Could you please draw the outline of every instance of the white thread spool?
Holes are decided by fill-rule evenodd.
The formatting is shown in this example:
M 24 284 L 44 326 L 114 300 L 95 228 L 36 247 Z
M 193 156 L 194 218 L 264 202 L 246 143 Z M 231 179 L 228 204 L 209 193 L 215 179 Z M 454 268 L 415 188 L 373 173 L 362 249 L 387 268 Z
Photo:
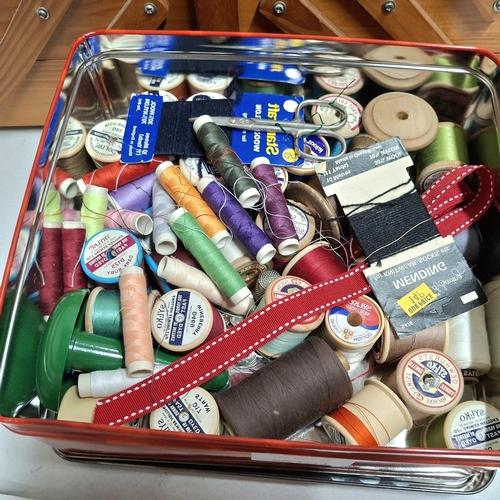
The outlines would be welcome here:
M 485 305 L 485 314 L 488 338 L 490 347 L 491 367 L 490 371 L 488 373 L 488 377 L 496 380 L 500 380 L 500 275 L 492 278 L 492 280 L 484 285 L 483 284 L 483 289 L 489 301 Z
M 112 118 L 99 123 L 92 128 L 87 135 L 85 145 L 87 152 L 93 160 L 97 168 L 101 168 L 106 165 L 120 160 L 123 139 L 126 123 L 125 119 Z
M 317 66 L 315 70 L 314 81 L 323 91 L 329 94 L 341 94 L 351 96 L 360 91 L 364 85 L 365 78 L 360 69 L 356 68 L 328 66 Z M 338 70 L 338 74 L 331 74 L 337 70 Z
M 190 96 L 200 93 L 215 93 L 223 95 L 224 91 L 228 88 L 232 80 L 232 77 L 224 76 L 206 76 L 194 73 L 187 75 L 187 80 Z
M 367 379 L 363 388 L 356 393 L 352 398 L 330 414 L 324 416 L 321 420 L 322 426 L 334 444 L 365 445 L 373 445 L 372 440 L 379 446 L 385 446 L 403 431 L 411 428 L 413 424 L 411 415 L 399 397 L 388 387 L 380 381 L 373 379 Z M 367 434 L 371 435 L 371 439 L 367 438 Z
M 300 344 L 305 338 L 323 322 L 324 317 L 324 313 L 320 313 L 311 317 L 300 323 L 291 326 L 285 325 L 286 329 L 282 333 L 257 350 L 263 355 L 270 358 L 276 358 Z M 310 286 L 310 283 L 300 278 L 293 276 L 281 276 L 271 282 L 266 289 L 257 309 L 261 309 L 265 307 L 275 300 L 285 297 Z
M 319 331 L 319 335 L 333 348 L 342 352 L 346 357 L 352 367 L 364 359 L 382 333 L 385 322 L 385 317 L 380 307 L 374 300 L 367 296 L 360 296 L 330 310 L 326 312 L 324 321 Z
M 423 348 L 408 352 L 398 363 L 395 369 L 385 374 L 381 381 L 391 388 L 402 400 L 409 410 L 416 425 L 420 425 L 436 415 L 448 412 L 461 401 L 464 389 L 464 380 L 460 370 L 453 360 L 442 352 L 432 349 Z
M 140 86 L 147 91 L 163 91 L 167 92 L 175 98 L 176 101 L 186 97 L 185 74 L 172 72 L 163 77 L 152 76 L 140 74 L 137 75 L 137 79 Z
M 87 133 L 85 128 L 80 121 L 70 116 L 64 136 L 57 162 L 57 166 L 66 172 L 75 179 L 79 179 L 85 174 L 92 171 L 94 167 L 85 147 Z
M 460 369 L 465 370 L 474 370 L 478 377 L 487 374 L 491 368 L 491 359 L 486 324 L 485 307 L 481 306 L 449 320 L 450 334 L 450 341 L 446 353 L 453 359 Z
M 178 398 L 153 411 L 149 417 L 149 427 L 156 430 L 186 432 L 200 434 L 211 434 L 220 435 L 223 431 L 218 406 L 215 400 L 211 394 L 202 388 L 198 387 L 189 391 Z

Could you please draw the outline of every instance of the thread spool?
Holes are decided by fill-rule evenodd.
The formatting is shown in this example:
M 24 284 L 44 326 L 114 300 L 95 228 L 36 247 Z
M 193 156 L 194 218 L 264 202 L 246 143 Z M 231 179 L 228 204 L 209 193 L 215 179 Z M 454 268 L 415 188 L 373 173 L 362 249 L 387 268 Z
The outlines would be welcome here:
M 61 198 L 59 191 L 55 187 L 51 182 L 44 206 L 44 222 L 62 222 L 62 210 L 63 210 Z
M 472 135 L 469 139 L 469 146 L 470 160 L 476 164 L 486 165 L 496 171 L 500 170 L 500 152 L 499 141 L 500 139 L 499 132 L 496 126 L 490 126 L 492 127 L 483 128 Z
M 426 147 L 419 151 L 416 158 L 416 184 L 420 192 L 424 191 L 436 180 L 442 175 L 448 171 L 461 165 L 465 165 L 469 164 L 469 157 L 467 147 L 467 135 L 465 129 L 459 125 L 451 122 L 440 122 L 438 128 L 437 134 L 433 141 Z
M 215 396 L 224 423 L 230 435 L 272 439 L 284 439 L 329 413 L 352 396 L 352 385 L 346 369 L 337 355 L 321 338 L 310 336 L 298 346 L 244 379 L 237 384 Z
M 181 261 L 176 258 L 166 256 L 162 258 L 158 265 L 157 274 L 174 286 L 196 290 L 211 303 L 237 314 L 246 315 L 250 309 L 254 304 L 250 296 L 235 304 L 229 301 L 212 280 L 201 270 Z
M 203 177 L 210 176 L 219 177 L 213 169 L 206 163 L 204 159 L 195 157 L 188 157 L 184 158 L 179 158 L 179 167 L 181 172 L 184 176 L 193 186 L 197 187 L 198 181 Z
M 85 223 L 86 231 L 86 238 L 87 240 L 104 229 L 104 226 L 107 209 L 108 197 L 107 198 L 108 189 L 92 185 L 91 185 L 88 186 L 83 195 L 81 211 L 81 222 Z
M 153 240 L 156 252 L 161 255 L 169 255 L 175 252 L 177 248 L 177 237 L 171 228 L 168 222 L 168 215 L 176 209 L 176 205 L 174 201 L 157 180 L 153 183 L 152 194 L 153 218 Z
M 57 162 L 57 167 L 68 173 L 74 179 L 79 179 L 85 174 L 92 171 L 95 167 L 85 147 L 87 133 L 81 122 L 74 117 L 70 117 L 68 123 L 61 146 Z
M 104 225 L 105 228 L 116 228 L 125 229 L 133 234 L 137 236 L 146 236 L 152 233 L 153 229 L 153 221 L 151 217 L 145 213 L 124 209 L 118 209 L 116 210 L 107 210 Z
M 87 151 L 97 168 L 101 168 L 108 164 L 119 161 L 121 154 L 123 138 L 126 124 L 126 120 L 117 118 L 112 118 L 99 123 L 92 128 L 87 135 L 85 145 Z
M 245 170 L 238 157 L 230 145 L 224 132 L 213 121 L 208 115 L 202 115 L 192 124 L 197 137 L 206 152 L 208 162 L 212 164 L 220 173 L 229 189 L 233 193 L 244 208 L 252 208 L 257 204 L 260 199 L 260 195 L 254 180 L 249 173 Z
M 422 446 L 426 448 L 439 448 L 477 450 L 500 450 L 500 411 L 488 403 L 480 401 L 466 401 L 459 404 L 449 412 L 433 419 L 423 430 L 421 437 Z
M 303 151 L 318 157 L 318 161 L 305 160 L 300 166 L 290 166 L 286 169 L 291 173 L 301 177 L 308 176 L 316 174 L 316 168 L 319 162 L 322 158 L 326 158 L 330 156 L 330 147 L 327 140 L 324 137 L 317 135 L 304 136 Z
M 195 290 L 184 288 L 179 288 L 166 293 L 154 304 L 151 313 L 152 334 L 156 341 L 167 350 L 175 352 L 187 352 L 218 336 L 226 330 L 221 314 L 208 302 L 208 300 Z
M 363 67 L 363 71 L 369 78 L 382 87 L 389 90 L 398 91 L 408 91 L 416 89 L 426 82 L 431 77 L 431 72 L 418 69 L 418 65 L 418 64 L 429 65 L 434 63 L 433 58 L 420 48 L 416 47 L 383 45 L 371 49 L 364 54 L 363 58 L 368 61 L 373 61 L 395 63 L 408 63 L 417 65 L 415 68 L 408 69 L 392 68 L 379 68 Z
M 121 309 L 123 326 L 123 335 L 126 372 L 131 377 L 143 377 L 152 375 L 154 367 L 154 356 L 151 335 L 151 325 L 148 304 L 147 285 L 143 270 L 139 267 L 132 266 L 122 269 L 119 280 Z
M 57 412 L 57 421 L 69 421 L 87 423 L 92 423 L 94 414 L 99 398 L 81 398 L 78 393 L 76 386 L 72 386 L 64 393 Z
M 371 100 L 365 108 L 362 119 L 364 129 L 370 135 L 374 137 L 380 142 L 396 136 L 400 138 L 407 151 L 412 152 L 425 148 L 434 140 L 438 132 L 438 117 L 433 108 L 424 100 L 414 95 L 403 92 L 390 92 L 380 95 Z
M 207 274 L 216 284 L 222 292 L 233 304 L 237 304 L 251 294 L 244 281 L 238 274 L 216 246 L 205 234 L 194 218 L 182 207 L 172 213 L 168 219 L 171 226 L 174 232 L 183 243 L 185 247 L 193 256 Z
M 334 349 L 341 351 L 346 357 L 352 367 L 364 359 L 382 333 L 385 323 L 385 317 L 380 307 L 374 300 L 367 296 L 360 296 L 330 310 L 326 312 L 323 324 L 319 331 L 320 336 Z
M 221 75 L 214 75 L 212 76 L 192 73 L 187 75 L 187 83 L 190 95 L 209 92 L 223 95 L 226 90 L 232 82 L 232 77 Z
M 478 376 L 486 375 L 491 370 L 491 362 L 485 311 L 485 307 L 481 306 L 472 310 L 450 319 L 449 321 L 450 335 L 450 341 L 447 349 L 446 354 L 451 357 L 462 371 L 473 372 Z
M 120 294 L 118 290 L 107 290 L 99 286 L 91 289 L 87 302 L 85 312 L 85 329 L 87 332 L 115 339 L 123 339 L 123 326 L 121 313 Z
M 336 444 L 342 444 L 366 446 L 384 446 L 391 442 L 400 433 L 411 428 L 413 424 L 411 415 L 406 407 L 397 395 L 384 384 L 375 379 L 369 379 L 365 381 L 364 387 L 360 390 L 348 401 L 332 412 L 321 419 L 322 426 L 332 442 Z
M 79 188 L 77 183 L 70 175 L 60 168 L 55 168 L 53 180 L 56 187 L 59 192 L 64 198 L 68 199 L 72 199 L 76 197 L 79 193 Z
M 189 182 L 182 174 L 179 167 L 168 161 L 159 165 L 156 172 L 157 177 L 160 183 L 167 192 L 178 205 L 185 208 L 194 217 L 210 239 L 215 243 L 218 248 L 224 247 L 231 237 L 226 228 L 197 190 Z
M 144 211 L 150 208 L 152 204 L 152 189 L 153 185 L 156 180 L 156 176 L 154 171 L 139 178 L 108 192 L 109 205 L 117 209 L 126 209 L 136 211 Z
M 251 217 L 228 190 L 212 177 L 202 177 L 199 181 L 197 187 L 203 198 L 226 226 L 230 229 L 232 233 L 243 245 L 254 259 L 261 264 L 265 264 L 273 258 L 276 252 L 271 241 L 267 235 L 256 225 Z
M 62 226 L 61 238 L 62 252 L 63 282 L 64 293 L 74 289 L 87 288 L 88 284 L 87 278 L 80 264 L 80 259 L 86 239 L 86 230 L 85 226 L 82 222 L 74 221 L 63 221 Z
M 265 356 L 273 359 L 292 349 L 304 341 L 307 336 L 314 330 L 320 326 L 324 319 L 324 312 L 310 317 L 305 321 L 290 326 L 286 325 L 287 329 L 281 334 L 260 348 L 259 352 Z M 300 278 L 293 276 L 281 276 L 272 281 L 266 289 L 257 309 L 261 309 L 265 307 L 275 300 L 280 299 L 286 296 L 308 287 L 311 284 Z
M 373 352 L 374 358 L 376 362 L 381 364 L 390 363 L 397 361 L 407 353 L 414 350 L 425 348 L 441 351 L 446 353 L 449 345 L 450 333 L 449 322 L 440 323 L 415 334 L 402 338 L 398 336 L 389 321 L 385 320 L 384 328 L 380 337 L 374 345 Z
M 311 244 L 296 254 L 284 268 L 283 273 L 300 277 L 312 284 L 318 283 L 332 279 L 346 272 L 347 268 L 341 259 L 333 251 L 327 242 L 322 241 Z
M 346 139 L 350 139 L 360 133 L 362 124 L 363 107 L 360 103 L 351 97 L 338 94 L 328 94 L 320 97 L 320 100 L 324 100 L 326 103 L 331 102 L 344 109 L 347 116 L 347 123 L 335 131 Z M 321 133 L 321 126 L 330 126 L 340 122 L 341 118 L 340 113 L 332 106 L 326 105 L 316 105 L 312 107 L 311 112 L 312 121 L 319 126 L 318 133 Z
M 348 146 L 348 152 L 356 151 L 362 149 L 370 147 L 378 142 L 376 138 L 368 134 L 364 133 L 361 133 L 354 137 L 353 137 Z
M 263 184 L 263 191 L 262 196 L 264 203 L 264 215 L 269 227 L 271 236 L 277 249 L 279 254 L 286 256 L 295 254 L 299 248 L 299 241 L 288 207 L 285 197 L 279 186 L 274 170 L 267 158 L 263 157 L 257 157 L 251 162 L 250 167 L 253 176 Z
M 212 395 L 207 391 L 201 388 L 196 388 L 189 391 L 178 398 L 160 408 L 153 411 L 149 416 L 149 427 L 154 430 L 185 432 L 199 434 L 212 434 L 219 435 L 223 433 L 218 407 L 216 402 Z
M 382 377 L 382 381 L 400 397 L 411 413 L 414 422 L 417 426 L 429 420 L 434 416 L 448 412 L 460 402 L 464 389 L 464 383 L 461 371 L 450 357 L 439 351 L 426 348 L 411 351 L 401 358 L 394 370 L 388 372 Z
M 106 229 L 97 233 L 86 241 L 81 258 L 81 265 L 86 275 L 91 279 L 100 284 L 111 284 L 118 283 L 120 274 L 124 268 L 131 266 L 138 266 L 142 263 L 143 251 L 138 239 L 128 231 L 120 229 Z
M 500 380 L 500 293 L 500 276 L 494 276 L 491 281 L 483 285 L 483 289 L 489 301 L 484 305 L 489 347 L 490 345 L 491 368 L 488 373 L 488 377 L 496 380 Z
M 352 96 L 359 92 L 364 87 L 365 78 L 361 70 L 357 68 L 328 66 L 315 67 L 314 81 L 321 95 L 328 94 L 341 94 L 348 96 Z
M 289 95 L 290 85 L 284 82 L 277 82 L 261 80 L 240 79 L 242 92 L 263 94 L 267 94 L 276 95 L 276 94 Z
M 181 100 L 186 98 L 188 94 L 185 75 L 181 73 L 172 72 L 167 74 L 164 78 L 139 74 L 136 76 L 139 84 L 144 90 L 153 91 L 163 91 L 168 93 L 175 97 L 175 100 Z

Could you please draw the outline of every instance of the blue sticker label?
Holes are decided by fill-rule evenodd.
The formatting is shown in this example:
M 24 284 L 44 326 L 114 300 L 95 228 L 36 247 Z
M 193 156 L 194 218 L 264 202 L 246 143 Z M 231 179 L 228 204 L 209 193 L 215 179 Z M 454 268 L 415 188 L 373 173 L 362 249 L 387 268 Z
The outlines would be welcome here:
M 138 62 L 137 67 L 139 73 L 148 76 L 154 76 L 159 78 L 163 78 L 169 73 L 170 61 L 167 59 L 156 58 L 152 59 L 143 59 Z M 168 52 L 174 48 L 176 37 L 167 35 L 164 36 L 148 35 L 145 38 L 143 45 L 143 50 L 146 52 L 153 52 L 157 51 L 162 52 Z
M 293 137 L 280 131 L 280 127 L 276 125 L 276 131 L 263 132 L 247 130 L 232 130 L 232 147 L 238 155 L 243 163 L 248 164 L 257 157 L 267 157 L 271 164 L 277 166 L 301 165 L 304 161 L 295 153 Z M 303 99 L 302 97 L 291 97 L 282 95 L 266 94 L 243 93 L 240 101 L 234 110 L 234 116 L 249 118 L 261 118 L 276 121 L 293 120 L 296 108 Z M 299 139 L 299 147 L 303 148 L 303 140 Z
M 187 313 L 189 305 L 191 293 L 186 291 L 180 291 L 177 293 L 169 337 L 169 344 L 179 346 L 183 345 L 184 334 L 187 326 Z
M 160 123 L 163 98 L 158 95 L 149 95 L 139 94 L 131 98 L 123 140 L 121 162 L 126 163 L 137 163 L 148 162 L 152 160 L 155 150 L 155 146 Z

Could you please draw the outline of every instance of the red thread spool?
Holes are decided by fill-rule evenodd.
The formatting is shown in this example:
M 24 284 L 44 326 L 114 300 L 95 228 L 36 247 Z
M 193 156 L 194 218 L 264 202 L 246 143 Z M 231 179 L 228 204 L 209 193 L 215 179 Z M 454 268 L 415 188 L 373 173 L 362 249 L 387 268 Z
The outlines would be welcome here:
M 88 282 L 87 277 L 80 264 L 80 258 L 85 243 L 86 235 L 86 228 L 84 223 L 80 222 L 71 222 L 63 222 L 61 235 L 62 245 L 63 286 L 64 294 L 69 291 L 88 287 Z
M 54 174 L 54 183 L 60 194 L 67 199 L 71 199 L 75 197 L 79 192 L 79 188 L 77 183 L 75 179 L 71 177 L 68 173 L 63 170 L 59 168 L 56 168 Z
M 324 242 L 318 242 L 307 247 L 301 251 L 287 264 L 282 273 L 284 275 L 292 275 L 302 278 L 312 284 L 318 283 L 332 279 L 347 271 L 347 268 L 343 261 L 334 253 L 328 243 Z

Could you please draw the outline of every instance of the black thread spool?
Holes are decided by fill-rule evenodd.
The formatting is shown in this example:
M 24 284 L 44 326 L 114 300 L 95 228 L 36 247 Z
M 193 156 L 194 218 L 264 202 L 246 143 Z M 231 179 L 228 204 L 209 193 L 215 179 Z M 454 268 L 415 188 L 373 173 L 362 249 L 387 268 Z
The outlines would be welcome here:
M 298 346 L 229 389 L 215 396 L 223 420 L 230 434 L 238 436 L 273 439 L 284 439 L 329 413 L 352 396 L 353 388 L 348 373 L 348 363 L 319 337 L 309 337 Z

